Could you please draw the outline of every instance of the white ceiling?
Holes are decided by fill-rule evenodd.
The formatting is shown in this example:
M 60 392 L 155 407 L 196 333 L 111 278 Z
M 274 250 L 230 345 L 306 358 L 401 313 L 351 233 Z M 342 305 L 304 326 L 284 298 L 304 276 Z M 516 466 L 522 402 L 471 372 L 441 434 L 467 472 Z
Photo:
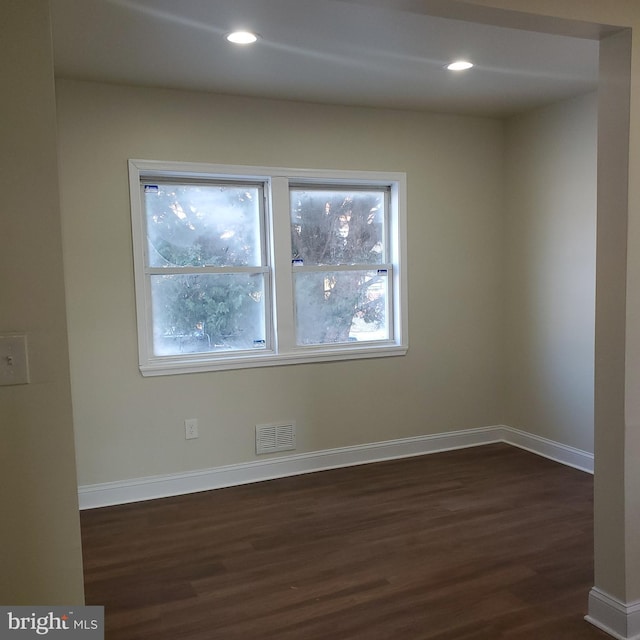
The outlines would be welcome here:
M 599 44 L 592 40 L 539 33 L 429 16 L 392 0 L 256 0 L 51 0 L 56 71 L 59 76 L 101 81 L 338 104 L 402 108 L 494 116 L 506 116 L 596 89 Z M 238 28 L 256 30 L 262 38 L 252 47 L 232 46 L 223 35 Z M 476 64 L 472 70 L 455 74 L 442 69 L 447 62 L 457 58 L 468 58 Z

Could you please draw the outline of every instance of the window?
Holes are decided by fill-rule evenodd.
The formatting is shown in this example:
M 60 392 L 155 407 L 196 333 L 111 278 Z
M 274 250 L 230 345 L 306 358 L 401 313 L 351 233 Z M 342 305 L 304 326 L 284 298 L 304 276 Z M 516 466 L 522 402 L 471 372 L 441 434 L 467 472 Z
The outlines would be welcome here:
M 386 234 L 388 227 L 388 201 L 389 187 L 347 188 L 343 185 L 332 188 L 300 185 L 290 188 L 291 237 L 297 345 L 342 344 L 352 342 L 388 341 L 392 335 L 391 319 L 386 306 L 391 292 L 389 283 L 392 266 L 388 259 Z
M 243 352 L 251 348 L 267 348 L 266 317 L 269 271 L 265 260 L 263 212 L 263 184 L 237 184 L 214 180 L 142 179 L 141 184 L 146 224 L 146 271 L 151 300 L 152 348 L 154 356 L 176 356 L 193 353 Z
M 407 351 L 404 251 L 404 174 L 296 170 L 131 160 L 129 164 L 131 194 L 140 368 L 144 376 L 329 360 L 400 355 Z

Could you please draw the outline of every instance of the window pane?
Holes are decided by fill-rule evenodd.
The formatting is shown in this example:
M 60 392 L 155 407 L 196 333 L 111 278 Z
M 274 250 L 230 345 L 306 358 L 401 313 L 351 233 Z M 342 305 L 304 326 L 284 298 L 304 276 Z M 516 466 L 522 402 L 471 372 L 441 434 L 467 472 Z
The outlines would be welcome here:
M 293 189 L 290 194 L 292 260 L 302 261 L 304 265 L 346 265 L 386 263 L 385 230 L 385 190 L 331 190 Z
M 370 271 L 305 272 L 301 271 L 295 273 L 294 280 L 296 303 L 296 322 L 297 344 L 302 345 L 346 343 L 389 339 L 389 328 L 387 308 L 388 290 L 388 274 L 385 269 Z
M 154 354 L 160 356 L 219 351 L 228 351 L 266 348 L 265 308 L 265 274 L 202 274 L 198 275 L 151 275 L 151 287 L 154 329 Z
M 148 249 L 148 263 L 150 267 L 194 266 L 262 266 L 260 234 L 260 187 L 253 185 L 239 186 L 203 184 L 145 184 L 143 185 L 146 213 Z

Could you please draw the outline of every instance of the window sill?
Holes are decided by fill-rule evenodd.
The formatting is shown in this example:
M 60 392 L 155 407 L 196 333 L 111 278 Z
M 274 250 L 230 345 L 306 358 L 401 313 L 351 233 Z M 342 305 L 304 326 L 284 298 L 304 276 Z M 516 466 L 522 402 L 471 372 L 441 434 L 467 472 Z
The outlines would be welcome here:
M 407 346 L 392 344 L 393 345 L 338 348 L 330 350 L 307 349 L 285 354 L 276 354 L 269 352 L 258 354 L 231 356 L 213 359 L 200 356 L 158 358 L 151 362 L 140 365 L 140 370 L 143 376 L 147 377 L 232 370 L 237 369 L 300 364 L 386 357 L 401 356 L 407 354 Z

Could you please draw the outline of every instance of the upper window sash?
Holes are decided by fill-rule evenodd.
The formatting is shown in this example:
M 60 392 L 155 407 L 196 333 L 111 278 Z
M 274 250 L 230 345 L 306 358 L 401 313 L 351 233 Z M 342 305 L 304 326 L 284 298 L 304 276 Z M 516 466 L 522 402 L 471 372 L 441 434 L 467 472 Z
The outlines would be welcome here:
M 140 183 L 144 230 L 147 240 L 145 247 L 145 263 L 148 268 L 172 269 L 218 267 L 250 267 L 267 266 L 264 183 L 244 182 L 184 177 L 176 175 L 172 179 L 147 177 Z M 164 245 L 164 256 L 162 249 L 157 245 Z M 213 245 L 213 240 L 217 241 L 218 247 Z M 210 242 L 202 242 L 206 237 Z

